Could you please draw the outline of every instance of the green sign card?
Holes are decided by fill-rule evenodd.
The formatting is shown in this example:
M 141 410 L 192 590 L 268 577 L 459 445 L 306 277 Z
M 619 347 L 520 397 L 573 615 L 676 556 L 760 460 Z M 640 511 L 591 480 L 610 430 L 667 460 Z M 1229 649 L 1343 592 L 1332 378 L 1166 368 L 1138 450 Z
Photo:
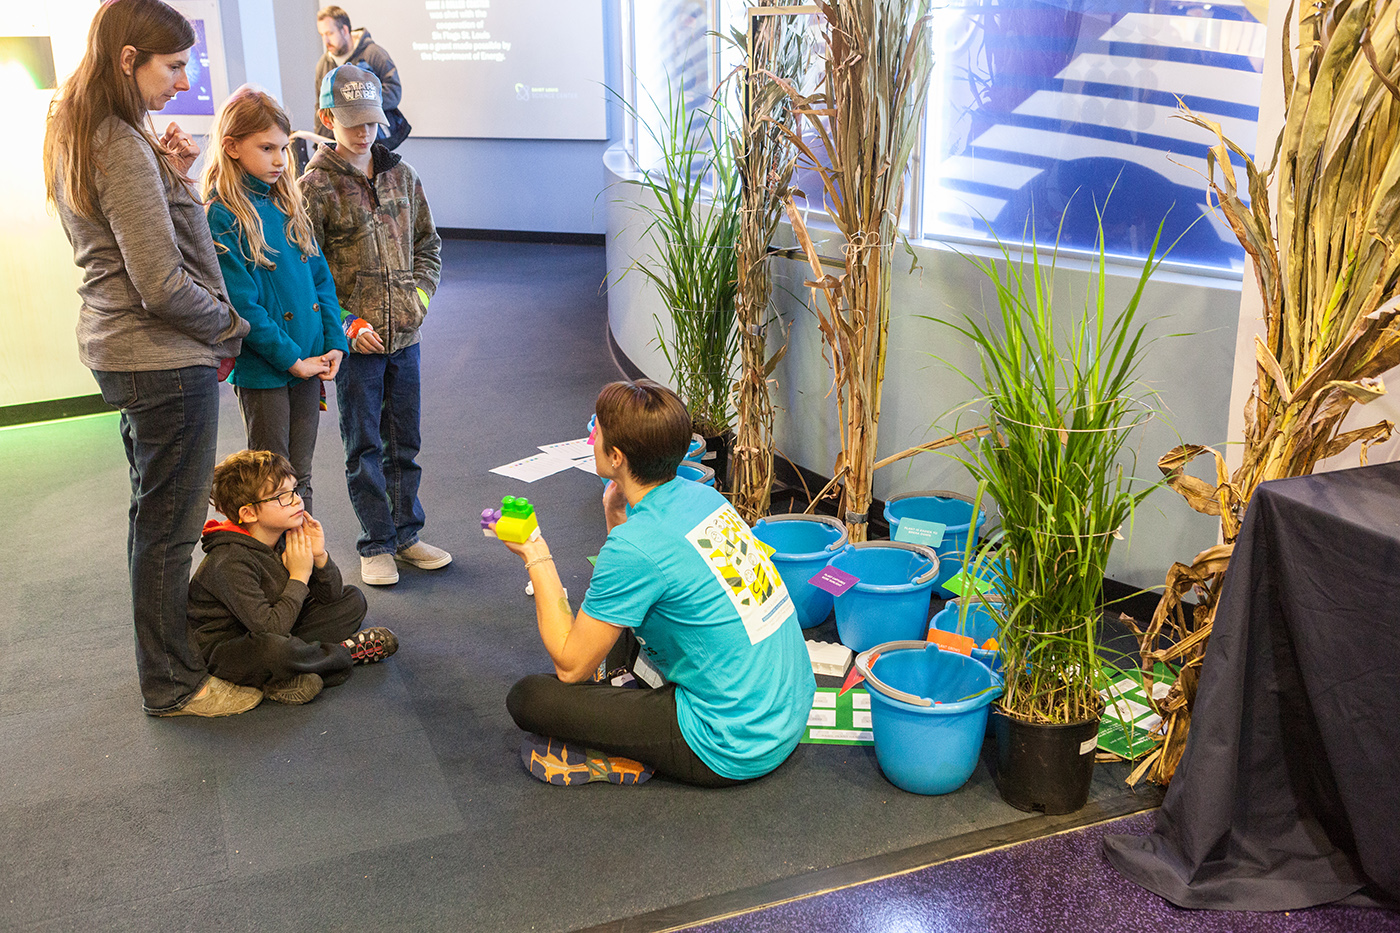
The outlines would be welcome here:
M 965 595 L 971 579 L 971 586 L 977 593 L 986 594 L 993 589 L 993 582 L 979 577 L 969 577 L 965 570 L 961 570 L 942 584 L 943 588 L 959 596 Z
M 873 745 L 869 694 L 864 688 L 854 688 L 841 695 L 837 687 L 817 687 L 809 717 L 808 726 L 800 742 L 808 744 L 853 745 Z
M 893 540 L 932 547 L 937 547 L 942 544 L 947 525 L 941 523 L 910 518 L 904 518 L 899 521 L 898 527 Z

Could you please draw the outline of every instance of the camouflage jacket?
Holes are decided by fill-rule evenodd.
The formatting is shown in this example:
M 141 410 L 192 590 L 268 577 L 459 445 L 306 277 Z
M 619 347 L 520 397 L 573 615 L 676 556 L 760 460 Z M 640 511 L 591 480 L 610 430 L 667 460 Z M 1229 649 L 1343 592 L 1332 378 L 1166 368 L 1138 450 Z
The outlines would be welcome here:
M 389 353 L 419 342 L 419 328 L 427 310 L 427 301 L 417 293 L 420 288 L 429 299 L 436 291 L 441 272 L 440 241 L 418 175 L 402 158 L 377 144 L 372 149 L 372 180 L 339 157 L 331 146 L 323 146 L 315 153 L 300 181 L 316 237 L 329 264 L 345 322 L 360 317 L 374 327 Z

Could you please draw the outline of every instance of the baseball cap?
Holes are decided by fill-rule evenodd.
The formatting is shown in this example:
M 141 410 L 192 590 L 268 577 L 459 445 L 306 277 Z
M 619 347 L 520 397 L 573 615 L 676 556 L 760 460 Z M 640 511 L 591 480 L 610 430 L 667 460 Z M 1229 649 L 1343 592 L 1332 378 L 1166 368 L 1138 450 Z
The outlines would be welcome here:
M 382 107 L 381 82 L 372 72 L 347 63 L 337 67 L 324 76 L 321 86 L 318 106 L 323 109 L 331 109 L 340 123 L 346 126 L 354 126 L 368 123 L 389 124 Z

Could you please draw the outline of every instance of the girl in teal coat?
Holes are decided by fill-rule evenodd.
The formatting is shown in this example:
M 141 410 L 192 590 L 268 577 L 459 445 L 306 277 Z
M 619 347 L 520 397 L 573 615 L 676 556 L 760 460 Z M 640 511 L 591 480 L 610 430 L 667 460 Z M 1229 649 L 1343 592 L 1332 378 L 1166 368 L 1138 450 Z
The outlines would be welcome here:
M 215 118 L 209 162 L 202 177 L 210 227 L 231 302 L 251 328 L 230 376 L 245 423 L 248 449 L 276 452 L 290 460 L 306 513 L 312 512 L 311 467 L 318 425 L 323 382 L 333 380 L 349 347 L 343 331 L 333 278 L 317 244 L 304 200 L 298 189 L 289 147 L 290 120 L 272 96 L 244 85 L 223 104 Z

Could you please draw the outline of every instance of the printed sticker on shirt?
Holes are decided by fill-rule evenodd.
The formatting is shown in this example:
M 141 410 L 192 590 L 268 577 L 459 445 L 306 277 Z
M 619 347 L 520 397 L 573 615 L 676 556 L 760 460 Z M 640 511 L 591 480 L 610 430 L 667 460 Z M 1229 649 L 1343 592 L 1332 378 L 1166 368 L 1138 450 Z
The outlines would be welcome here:
M 763 551 L 750 529 L 730 506 L 724 504 L 700 523 L 685 536 L 701 555 L 724 588 L 741 619 L 752 644 L 757 644 L 774 632 L 793 609 L 788 592 L 770 559 Z

